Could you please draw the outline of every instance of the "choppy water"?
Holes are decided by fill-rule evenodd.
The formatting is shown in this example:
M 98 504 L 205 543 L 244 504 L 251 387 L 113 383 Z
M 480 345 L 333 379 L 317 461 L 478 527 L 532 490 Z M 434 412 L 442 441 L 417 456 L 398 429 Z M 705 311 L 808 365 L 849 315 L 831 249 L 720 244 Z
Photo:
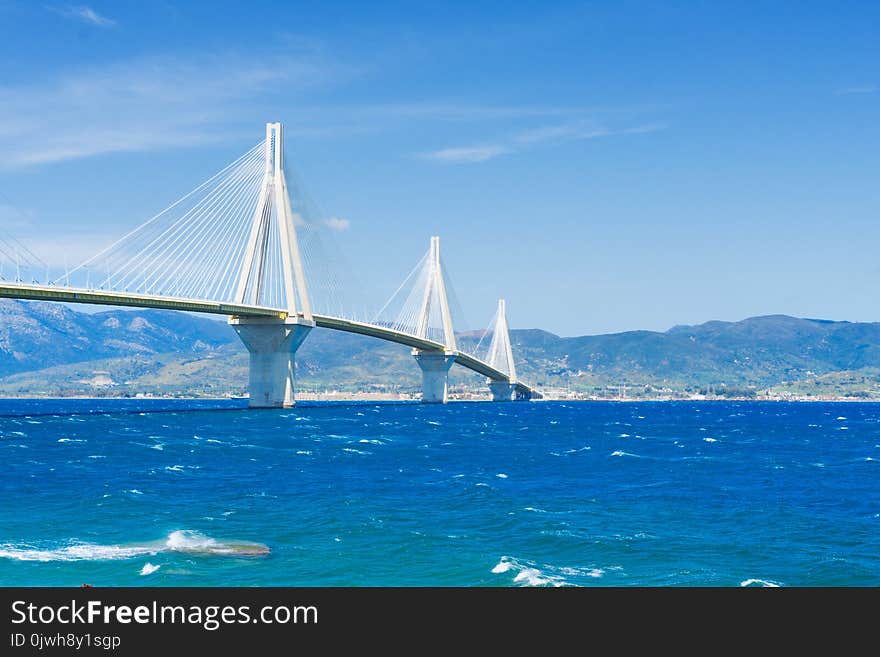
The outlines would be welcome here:
M 390 586 L 395 585 L 583 586 L 682 585 L 880 586 L 880 404 L 675 402 L 647 403 L 453 403 L 443 407 L 412 404 L 304 404 L 290 411 L 246 411 L 239 401 L 2 400 L 0 410 L 0 585 Z

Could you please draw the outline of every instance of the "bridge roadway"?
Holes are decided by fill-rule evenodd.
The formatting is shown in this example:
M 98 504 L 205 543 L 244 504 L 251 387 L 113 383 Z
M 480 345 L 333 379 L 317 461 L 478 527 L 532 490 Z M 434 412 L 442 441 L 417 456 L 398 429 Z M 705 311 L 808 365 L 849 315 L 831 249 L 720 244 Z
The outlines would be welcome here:
M 89 304 L 176 310 L 244 317 L 266 317 L 284 319 L 288 316 L 287 311 L 259 306 L 190 299 L 181 299 L 126 292 L 94 290 L 35 284 L 0 282 L 0 298 L 7 298 Z M 390 328 L 353 320 L 314 314 L 313 318 L 317 327 L 364 335 L 394 342 L 424 351 L 446 352 L 445 345 Z M 495 381 L 509 382 L 515 385 L 517 395 L 535 399 L 541 398 L 540 392 L 520 381 L 511 381 L 506 374 L 474 356 L 458 351 L 455 355 L 455 363 Z

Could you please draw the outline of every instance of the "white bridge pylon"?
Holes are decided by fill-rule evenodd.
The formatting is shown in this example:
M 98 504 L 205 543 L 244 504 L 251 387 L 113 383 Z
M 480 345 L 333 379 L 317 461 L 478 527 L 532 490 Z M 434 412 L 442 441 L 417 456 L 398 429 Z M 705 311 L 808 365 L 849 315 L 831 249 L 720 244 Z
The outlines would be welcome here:
M 258 305 L 272 271 L 281 275 L 288 316 L 284 319 L 229 317 L 229 322 L 249 351 L 249 407 L 289 407 L 295 404 L 295 353 L 315 324 L 313 317 L 296 233 L 295 216 L 292 210 L 283 169 L 283 129 L 280 123 L 268 123 L 266 127 L 265 166 L 259 197 L 253 215 L 235 297 L 236 303 Z M 275 269 L 270 270 L 274 258 Z
M 499 299 L 498 306 L 486 361 L 494 368 L 508 375 L 509 381 L 490 381 L 489 385 L 494 401 L 509 401 L 513 399 L 516 391 L 516 369 L 506 316 L 506 304 L 504 299 Z
M 438 317 L 441 329 L 442 343 L 445 347 L 444 352 L 425 351 L 414 348 L 412 352 L 422 372 L 422 403 L 446 403 L 448 399 L 448 372 L 455 360 L 457 350 L 455 337 L 440 257 L 440 238 L 434 235 L 431 239 L 427 264 L 427 275 L 418 317 L 416 332 L 417 337 L 428 338 L 429 327 L 432 323 L 432 317 Z

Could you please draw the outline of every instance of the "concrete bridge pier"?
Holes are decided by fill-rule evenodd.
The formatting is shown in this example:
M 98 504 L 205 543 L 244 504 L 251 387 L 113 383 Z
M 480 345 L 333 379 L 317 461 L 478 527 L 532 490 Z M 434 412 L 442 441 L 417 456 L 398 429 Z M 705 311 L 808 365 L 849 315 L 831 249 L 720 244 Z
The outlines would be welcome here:
M 513 401 L 514 395 L 516 388 L 515 384 L 505 381 L 498 381 L 490 380 L 489 386 L 493 402 Z
M 230 317 L 229 322 L 249 351 L 249 408 L 278 408 L 294 406 L 295 376 L 294 356 L 296 351 L 308 334 L 315 323 L 297 318 L 288 318 L 284 320 L 272 318 L 252 318 Z
M 455 360 L 455 354 L 448 352 L 432 352 L 413 349 L 413 354 L 422 372 L 422 403 L 438 403 L 443 404 L 447 403 L 447 386 L 448 372 Z

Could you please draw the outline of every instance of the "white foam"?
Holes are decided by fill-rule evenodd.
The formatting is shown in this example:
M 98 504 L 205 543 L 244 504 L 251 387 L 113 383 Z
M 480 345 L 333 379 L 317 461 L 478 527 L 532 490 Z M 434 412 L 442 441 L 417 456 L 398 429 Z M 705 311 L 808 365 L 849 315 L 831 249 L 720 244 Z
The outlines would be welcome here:
M 547 574 L 540 569 L 533 563 L 521 563 L 513 557 L 502 556 L 499 561 L 490 571 L 494 574 L 502 574 L 511 571 L 517 571 L 513 579 L 513 583 L 523 586 L 530 586 L 534 587 L 545 586 L 551 586 L 560 587 L 566 585 L 565 580 L 560 576 Z
M 626 438 L 630 437 L 630 434 L 625 433 L 622 433 L 618 435 L 622 438 Z
M 172 466 L 167 466 L 164 468 L 166 471 L 177 472 L 181 472 L 184 470 L 184 466 L 180 465 L 174 465 Z
M 54 549 L 39 549 L 28 546 L 18 546 L 6 544 L 0 546 L 0 557 L 23 561 L 36 561 L 40 562 L 67 561 L 117 560 L 134 558 L 140 556 L 155 554 L 158 550 L 154 548 L 139 546 L 126 547 L 115 545 L 76 544 Z
M 157 445 L 153 445 L 149 448 L 162 451 L 163 449 L 164 451 L 164 446 L 161 444 L 155 444 Z
M 496 476 L 497 478 L 506 479 L 508 478 L 508 475 L 504 473 L 500 473 L 496 474 Z
M 713 443 L 718 442 L 717 439 L 709 437 L 707 437 L 702 440 L 709 443 Z
M 502 556 L 500 561 L 492 568 L 491 572 L 495 574 L 500 574 L 506 572 L 510 570 L 514 567 L 513 564 L 506 560 L 507 558 Z
M 619 450 L 617 450 L 613 452 L 612 451 L 611 456 L 619 456 L 617 457 L 626 456 L 641 458 L 639 455 Z
M 774 582 L 767 580 L 750 578 L 752 579 L 743 580 L 740 584 L 741 587 L 780 587 L 779 583 Z
M 149 575 L 155 572 L 160 569 L 161 565 L 155 565 L 148 562 L 141 569 L 139 574 L 143 576 Z
M 193 554 L 239 556 L 258 556 L 268 554 L 270 549 L 263 544 L 244 541 L 220 541 L 197 532 L 185 530 L 177 530 L 170 533 L 164 540 L 124 545 L 100 545 L 76 542 L 57 548 L 43 549 L 27 544 L 0 544 L 0 557 L 22 561 L 52 562 L 124 560 L 166 552 L 179 552 Z
M 540 570 L 533 568 L 523 568 L 514 578 L 514 583 L 521 583 L 527 586 L 544 586 L 553 583 L 551 579 L 546 578 Z
M 843 416 L 839 416 L 835 419 L 838 420 L 846 420 L 847 418 Z

